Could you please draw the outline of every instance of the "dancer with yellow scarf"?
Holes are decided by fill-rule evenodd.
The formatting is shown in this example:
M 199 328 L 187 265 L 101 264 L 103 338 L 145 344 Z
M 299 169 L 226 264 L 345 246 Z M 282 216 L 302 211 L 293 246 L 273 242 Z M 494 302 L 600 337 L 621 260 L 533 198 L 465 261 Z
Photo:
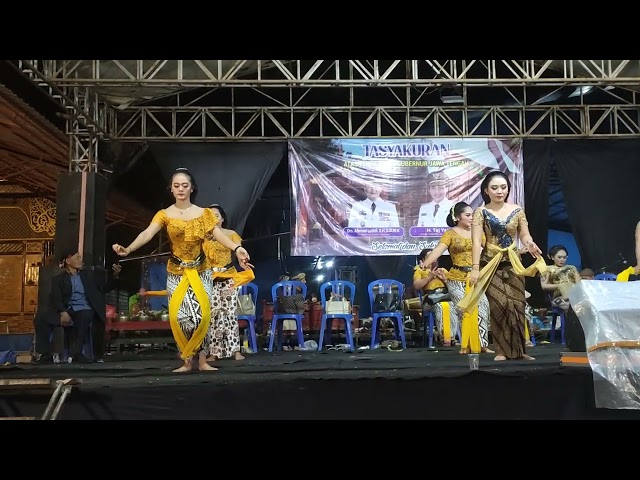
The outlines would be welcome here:
M 508 178 L 503 172 L 495 171 L 487 175 L 481 185 L 481 194 L 486 205 L 476 209 L 473 215 L 472 230 L 472 270 L 469 275 L 469 282 L 473 287 L 458 304 L 459 308 L 468 313 L 473 312 L 484 293 L 488 297 L 490 308 L 490 319 L 493 341 L 497 354 L 494 360 L 518 359 L 535 360 L 526 353 L 527 327 L 525 312 L 525 293 L 524 276 L 533 276 L 546 271 L 546 266 L 540 250 L 533 240 L 528 228 L 528 224 L 524 210 L 518 205 L 505 203 L 512 188 Z M 536 258 L 536 262 L 526 269 L 522 264 L 517 247 L 516 236 L 524 243 L 529 253 Z M 482 244 L 482 235 L 484 231 L 486 242 L 484 250 Z
M 458 202 L 450 210 L 446 218 L 447 226 L 452 227 L 442 235 L 438 244 L 424 261 L 427 265 L 435 261 L 448 250 L 453 264 L 447 275 L 446 282 L 452 305 L 458 311 L 450 313 L 457 316 L 461 324 L 461 354 L 470 353 L 496 353 L 488 348 L 488 341 L 489 319 L 490 312 L 488 300 L 484 294 L 480 297 L 476 309 L 468 313 L 463 312 L 456 307 L 469 289 L 468 276 L 472 269 L 472 246 L 471 229 L 473 210 L 466 202 Z M 481 240 L 484 244 L 484 234 Z
M 216 240 L 229 249 L 234 251 L 242 268 L 249 268 L 249 253 L 241 246 L 236 244 L 219 229 L 217 219 L 211 210 L 202 208 L 192 203 L 197 193 L 197 184 L 188 169 L 180 168 L 172 176 L 170 188 L 176 202 L 166 209 L 158 211 L 149 226 L 126 248 L 118 244 L 113 244 L 113 250 L 120 256 L 125 257 L 150 241 L 162 228 L 166 228 L 171 244 L 171 255 L 167 265 L 167 292 L 147 292 L 147 294 L 167 294 L 169 302 L 169 313 L 171 328 L 184 364 L 173 372 L 186 372 L 191 370 L 193 358 L 198 354 L 198 369 L 203 370 L 218 370 L 208 364 L 206 360 L 209 354 L 212 340 L 210 327 L 211 319 L 212 270 L 203 250 L 204 242 Z

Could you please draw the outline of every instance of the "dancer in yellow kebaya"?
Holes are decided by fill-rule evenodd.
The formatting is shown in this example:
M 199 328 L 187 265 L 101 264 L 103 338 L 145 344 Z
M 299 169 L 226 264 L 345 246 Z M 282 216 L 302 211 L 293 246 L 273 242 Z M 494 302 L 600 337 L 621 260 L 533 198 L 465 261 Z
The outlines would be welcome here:
M 184 363 L 176 372 L 185 372 L 191 370 L 193 357 L 198 355 L 198 366 L 200 370 L 218 370 L 206 363 L 212 343 L 210 326 L 211 314 L 212 272 L 204 251 L 208 242 L 218 241 L 230 250 L 234 251 L 242 267 L 247 270 L 239 273 L 233 272 L 227 276 L 237 278 L 236 286 L 254 279 L 248 252 L 240 245 L 236 244 L 217 227 L 218 220 L 211 210 L 202 208 L 192 203 L 197 193 L 197 183 L 187 169 L 181 168 L 176 170 L 171 179 L 171 190 L 176 202 L 166 209 L 157 212 L 149 226 L 126 248 L 118 244 L 113 244 L 113 250 L 120 256 L 124 257 L 148 243 L 162 228 L 166 228 L 171 244 L 171 255 L 167 265 L 167 292 L 147 292 L 147 294 L 167 294 L 169 302 L 169 314 L 172 331 Z

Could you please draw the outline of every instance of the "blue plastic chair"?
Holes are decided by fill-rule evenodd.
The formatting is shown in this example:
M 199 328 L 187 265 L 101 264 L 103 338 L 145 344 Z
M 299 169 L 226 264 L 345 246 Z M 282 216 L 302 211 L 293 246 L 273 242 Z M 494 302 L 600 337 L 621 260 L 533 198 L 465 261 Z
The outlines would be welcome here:
M 561 334 L 561 344 L 565 346 L 565 325 L 566 315 L 564 310 L 554 305 L 552 301 L 552 296 L 548 293 L 548 299 L 551 304 L 551 317 L 552 317 L 550 329 L 550 334 L 549 338 L 551 343 L 555 343 L 555 338 L 556 330 L 555 326 L 556 322 L 556 317 L 559 316 L 561 321 L 561 328 L 560 326 Z
M 404 288 L 402 283 L 396 280 L 388 279 L 379 279 L 371 282 L 368 286 L 368 290 L 372 315 L 372 328 L 370 349 L 374 349 L 377 345 L 378 333 L 378 327 L 379 319 L 384 318 L 390 318 L 394 324 L 394 338 L 397 340 L 399 336 L 402 343 L 403 349 L 407 349 L 404 331 L 403 316 L 403 312 L 400 310 L 385 312 L 374 312 L 374 303 L 376 293 L 391 293 L 396 290 L 398 297 L 398 304 L 397 308 L 401 308 L 401 304 L 403 296 Z M 374 292 L 374 287 L 378 287 L 378 291 Z
M 258 348 L 256 330 L 255 325 L 257 317 L 255 311 L 253 315 L 238 315 L 237 318 L 238 322 L 242 321 L 246 321 L 249 332 L 249 345 L 254 353 L 258 353 Z M 254 305 L 257 309 L 258 291 L 258 286 L 254 283 L 249 283 L 239 287 L 238 292 L 240 296 L 250 294 Z
M 352 282 L 341 280 L 324 282 L 320 287 L 320 295 L 323 312 L 321 319 L 320 334 L 318 345 L 318 351 L 322 351 L 325 340 L 330 342 L 333 320 L 337 319 L 345 322 L 346 341 L 350 346 L 352 351 L 355 350 L 355 344 L 353 336 L 352 324 L 353 316 L 352 312 L 343 314 L 339 313 L 326 314 L 326 291 L 330 288 L 333 295 L 339 299 L 346 298 L 352 307 L 354 303 L 356 286 Z M 348 288 L 348 295 L 345 294 L 345 287 Z
M 429 348 L 433 348 L 434 329 L 435 317 L 434 313 L 431 309 L 425 316 L 424 312 L 422 316 L 423 320 L 423 330 L 424 344 Z M 461 332 L 461 317 L 458 323 L 457 333 L 453 336 L 457 335 L 459 343 L 462 339 Z M 418 290 L 418 297 L 420 300 L 421 309 L 422 308 L 423 302 L 422 292 Z M 456 308 L 453 305 L 449 308 Z
M 617 275 L 610 273 L 600 273 L 594 277 L 595 280 L 610 281 L 616 281 L 617 279 Z
M 307 287 L 305 283 L 298 281 L 285 281 L 276 283 L 272 287 L 272 300 L 276 310 L 272 319 L 269 346 L 269 352 L 273 352 L 276 330 L 278 331 L 278 338 L 277 349 L 282 350 L 282 328 L 278 328 L 278 323 L 284 320 L 294 320 L 296 323 L 296 328 L 299 346 L 302 347 L 304 344 L 304 336 L 302 328 L 303 318 L 304 314 L 280 313 L 277 312 L 277 304 L 278 290 L 282 289 L 282 296 L 288 296 L 300 293 L 306 298 L 307 294 Z M 299 287 L 302 292 L 297 292 Z

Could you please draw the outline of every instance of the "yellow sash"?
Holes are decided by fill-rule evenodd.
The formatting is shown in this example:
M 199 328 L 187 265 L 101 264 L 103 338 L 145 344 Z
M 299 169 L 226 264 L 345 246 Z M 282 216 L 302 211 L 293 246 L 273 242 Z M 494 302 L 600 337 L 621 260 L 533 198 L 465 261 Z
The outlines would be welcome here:
M 499 247 L 493 244 L 486 244 L 486 248 L 494 253 L 493 257 L 480 272 L 478 281 L 475 286 L 471 287 L 470 291 L 466 293 L 463 299 L 458 303 L 458 307 L 465 312 L 472 312 L 476 307 L 481 297 L 485 292 L 491 280 L 503 258 L 505 251 L 508 256 L 515 273 L 519 275 L 531 277 L 535 276 L 538 272 L 542 274 L 546 272 L 547 266 L 542 257 L 538 256 L 535 262 L 530 266 L 526 268 L 522 265 L 521 261 L 516 251 L 516 243 L 514 242 L 510 247 L 504 248 Z
M 185 268 L 182 277 L 171 298 L 168 310 L 171 329 L 181 354 L 181 358 L 185 360 L 193 356 L 202 343 L 210 326 L 211 318 L 211 304 L 197 270 Z M 188 341 L 178 324 L 178 315 L 180 306 L 188 289 L 190 284 L 202 309 L 202 318 L 200 323 Z M 234 279 L 234 287 L 239 287 L 252 281 L 255 277 L 253 270 L 247 269 L 240 272 L 235 271 L 227 273 L 214 273 L 215 278 Z M 147 291 L 146 296 L 167 296 L 167 290 L 160 291 Z
M 616 281 L 623 282 L 628 282 L 629 280 L 629 276 L 635 274 L 635 268 L 633 267 L 629 267 L 629 268 L 619 273 L 616 278 Z
M 461 350 L 472 353 L 481 353 L 481 342 L 478 324 L 479 314 L 479 310 L 477 306 L 470 312 L 463 312 L 461 331 L 462 338 L 461 341 Z M 465 290 L 465 295 L 469 293 L 472 288 L 467 279 Z
M 450 342 L 452 337 L 451 332 L 451 323 L 450 302 L 440 302 L 442 309 L 442 317 L 443 331 L 442 333 L 443 337 L 443 341 Z
M 190 359 L 201 345 L 210 326 L 211 314 L 211 308 L 209 299 L 199 275 L 196 269 L 189 268 L 185 268 L 181 279 L 173 294 L 169 303 L 169 315 L 171 330 L 183 360 Z M 187 340 L 178 323 L 178 315 L 180 307 L 190 284 L 200 305 L 202 313 L 202 319 L 190 339 Z

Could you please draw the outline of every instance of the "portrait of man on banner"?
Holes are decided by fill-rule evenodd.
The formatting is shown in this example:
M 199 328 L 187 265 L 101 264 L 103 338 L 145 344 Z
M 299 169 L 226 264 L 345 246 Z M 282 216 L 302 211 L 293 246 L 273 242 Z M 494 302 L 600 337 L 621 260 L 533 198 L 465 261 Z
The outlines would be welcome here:
M 396 205 L 389 201 L 385 200 L 380 196 L 383 191 L 383 189 L 373 181 L 363 187 L 366 198 L 355 202 L 351 205 L 348 224 L 348 227 L 357 228 L 400 227 L 400 223 Z
M 427 174 L 427 193 L 431 200 L 427 203 L 421 205 L 418 216 L 418 226 L 423 227 L 440 227 L 447 228 L 446 219 L 448 214 L 455 203 L 448 198 L 449 188 L 449 176 L 442 170 Z

